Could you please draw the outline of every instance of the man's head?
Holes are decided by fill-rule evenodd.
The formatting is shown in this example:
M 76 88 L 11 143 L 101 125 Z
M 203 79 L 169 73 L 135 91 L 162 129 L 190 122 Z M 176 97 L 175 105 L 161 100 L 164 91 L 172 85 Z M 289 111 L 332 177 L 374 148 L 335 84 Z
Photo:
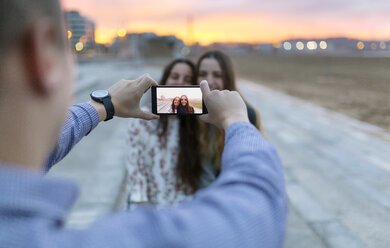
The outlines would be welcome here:
M 72 71 L 71 54 L 67 45 L 62 11 L 58 0 L 0 0 L 0 7 L 0 117 L 0 131 L 3 136 L 5 131 L 11 140 L 17 140 L 18 132 L 26 135 L 30 132 L 39 133 L 42 140 L 41 144 L 47 151 L 54 145 L 65 117 L 66 110 L 71 101 L 73 75 Z M 44 133 L 39 129 L 43 129 Z
M 62 25 L 61 16 L 62 14 L 58 0 L 2 0 L 0 3 L 0 53 L 1 55 L 6 51 L 8 47 L 12 46 L 21 41 L 33 22 L 43 17 L 50 19 L 59 32 L 57 34 L 58 45 L 63 45 L 64 32 L 59 31 L 63 29 Z

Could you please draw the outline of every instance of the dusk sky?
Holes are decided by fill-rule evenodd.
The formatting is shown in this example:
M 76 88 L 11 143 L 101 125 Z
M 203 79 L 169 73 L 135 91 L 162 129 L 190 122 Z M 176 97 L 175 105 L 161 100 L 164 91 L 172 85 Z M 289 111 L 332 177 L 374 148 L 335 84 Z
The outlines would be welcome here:
M 155 32 L 161 35 L 173 34 L 187 42 L 191 41 L 206 44 L 214 42 L 277 42 L 284 39 L 295 38 L 312 38 L 345 37 L 374 40 L 390 40 L 390 0 L 274 0 L 270 1 L 256 0 L 166 0 L 162 1 L 148 0 L 137 1 L 131 0 L 61 0 L 65 10 L 78 10 L 83 15 L 96 22 L 96 41 L 100 43 L 108 43 L 116 36 L 119 29 L 123 28 L 130 32 Z M 192 38 L 187 32 L 187 20 L 189 16 L 193 18 L 193 27 Z

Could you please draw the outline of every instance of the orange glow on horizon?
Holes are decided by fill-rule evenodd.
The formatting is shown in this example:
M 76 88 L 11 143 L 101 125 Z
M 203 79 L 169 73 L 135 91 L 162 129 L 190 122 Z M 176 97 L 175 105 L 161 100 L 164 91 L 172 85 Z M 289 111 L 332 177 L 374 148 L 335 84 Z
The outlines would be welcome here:
M 372 39 L 372 36 L 370 32 L 345 33 L 345 34 L 330 31 L 326 32 L 318 32 L 318 30 L 306 30 L 304 29 L 300 30 L 299 34 L 289 35 L 284 31 L 275 29 L 260 31 L 257 34 L 250 30 L 244 30 L 242 29 L 235 32 L 229 32 L 229 30 L 220 29 L 219 31 L 199 31 L 195 30 L 192 36 L 193 43 L 197 42 L 201 45 L 209 45 L 216 42 L 225 42 L 248 43 L 254 44 L 261 43 L 268 43 L 275 44 L 288 39 L 322 39 L 343 37 L 353 39 L 366 40 L 388 40 L 390 36 L 390 30 L 382 35 L 382 37 L 376 37 L 376 39 Z M 126 29 L 128 33 L 137 33 L 152 32 L 162 36 L 169 35 L 174 35 L 178 38 L 183 40 L 186 44 L 190 44 L 186 37 L 188 36 L 185 28 L 179 29 L 171 29 L 172 26 L 161 26 L 158 28 L 152 28 L 148 25 L 143 28 L 141 24 L 139 27 L 131 29 L 130 28 Z M 96 42 L 103 44 L 112 43 L 116 37 L 124 37 L 124 35 L 119 35 L 120 30 L 113 28 L 97 27 L 95 32 Z M 214 23 L 215 27 L 217 27 L 218 23 Z
M 97 43 L 106 44 L 111 43 L 113 40 L 117 35 L 118 30 L 117 29 L 103 28 L 98 27 L 95 31 L 95 40 Z
M 95 38 L 96 42 L 104 44 L 110 43 L 117 37 L 125 37 L 124 29 L 128 33 L 154 32 L 158 35 L 174 35 L 188 44 L 198 42 L 202 45 L 208 45 L 215 42 L 260 43 L 268 43 L 275 44 L 287 39 L 324 39 L 334 37 L 343 37 L 364 40 L 388 40 L 390 36 L 390 29 L 384 25 L 379 25 L 374 21 L 363 23 L 353 17 L 344 16 L 340 19 L 323 16 L 305 17 L 280 13 L 276 10 L 265 13 L 257 13 L 249 6 L 246 11 L 218 10 L 192 15 L 198 9 L 194 8 L 206 2 L 189 1 L 184 5 L 177 0 L 172 0 L 167 3 L 162 4 L 158 2 L 152 4 L 132 3 L 120 2 L 111 4 L 102 2 L 95 3 L 91 0 L 80 1 L 76 0 L 62 0 L 64 7 L 69 10 L 74 9 L 79 10 L 81 14 L 93 20 L 96 24 Z M 192 32 L 188 34 L 187 21 L 189 16 L 194 20 L 191 28 Z

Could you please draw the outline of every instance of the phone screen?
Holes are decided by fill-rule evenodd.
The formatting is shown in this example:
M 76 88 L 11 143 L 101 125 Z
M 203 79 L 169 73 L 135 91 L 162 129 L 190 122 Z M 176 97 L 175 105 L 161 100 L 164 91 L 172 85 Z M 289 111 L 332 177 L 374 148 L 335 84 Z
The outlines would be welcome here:
M 207 111 L 203 101 L 202 93 L 199 86 L 157 86 L 152 88 L 152 113 L 160 115 L 201 115 L 207 113 Z

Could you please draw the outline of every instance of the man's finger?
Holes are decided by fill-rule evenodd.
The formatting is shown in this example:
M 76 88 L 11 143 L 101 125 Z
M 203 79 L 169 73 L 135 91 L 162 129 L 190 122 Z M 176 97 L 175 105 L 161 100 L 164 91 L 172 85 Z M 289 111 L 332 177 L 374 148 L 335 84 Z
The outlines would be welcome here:
M 143 75 L 143 77 L 142 81 L 147 81 L 148 84 L 149 82 L 150 86 L 157 86 L 157 82 L 150 76 L 151 75 L 147 73 Z
M 140 88 L 143 91 L 141 92 L 145 92 L 152 86 L 157 86 L 157 82 L 151 78 L 148 74 L 145 74 L 141 79 L 140 84 L 139 82 Z
M 210 93 L 210 89 L 207 81 L 206 80 L 202 80 L 200 84 L 200 87 L 203 95 L 208 95 Z
M 147 73 L 144 74 L 140 76 L 136 79 L 135 80 L 135 81 L 139 81 L 139 82 L 143 80 L 143 78 L 148 77 L 149 77 L 151 76 Z

